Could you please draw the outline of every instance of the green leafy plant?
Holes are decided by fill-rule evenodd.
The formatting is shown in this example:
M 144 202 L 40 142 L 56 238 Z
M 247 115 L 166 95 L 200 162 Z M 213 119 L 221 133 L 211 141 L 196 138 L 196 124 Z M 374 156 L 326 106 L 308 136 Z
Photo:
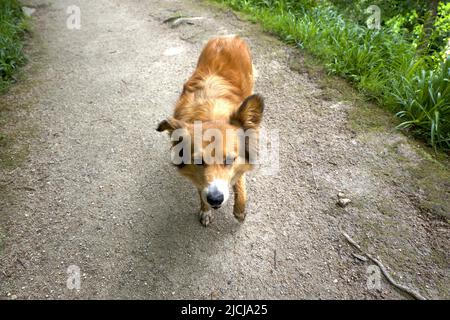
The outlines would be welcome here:
M 15 82 L 15 75 L 19 66 L 23 65 L 26 61 L 23 51 L 23 36 L 28 29 L 28 25 L 23 13 L 20 5 L 17 0 L 1 0 L 0 3 L 0 92 L 5 90 L 11 82 Z
M 411 129 L 422 135 L 426 136 L 433 146 L 439 146 L 450 149 L 450 57 L 435 71 L 430 71 L 422 70 L 420 74 L 415 76 L 410 80 L 403 78 L 404 84 L 396 89 L 396 93 L 394 94 L 401 109 L 397 114 L 403 121 L 398 127 Z

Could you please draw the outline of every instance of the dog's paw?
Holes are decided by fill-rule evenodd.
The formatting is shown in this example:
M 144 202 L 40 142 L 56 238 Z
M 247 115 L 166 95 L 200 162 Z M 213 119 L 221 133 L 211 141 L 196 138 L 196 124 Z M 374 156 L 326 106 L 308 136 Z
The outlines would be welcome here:
M 233 213 L 236 219 L 241 223 L 243 223 L 245 220 L 246 215 L 245 212 L 236 212 L 236 211 Z
M 200 222 L 201 222 L 203 226 L 207 227 L 212 221 L 213 219 L 213 215 L 212 211 L 200 211 Z

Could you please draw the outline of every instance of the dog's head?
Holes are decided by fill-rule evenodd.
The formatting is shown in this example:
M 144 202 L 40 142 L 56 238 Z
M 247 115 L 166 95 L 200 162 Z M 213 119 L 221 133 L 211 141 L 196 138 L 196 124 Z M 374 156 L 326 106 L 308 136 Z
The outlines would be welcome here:
M 180 174 L 188 178 L 198 190 L 204 203 L 214 208 L 218 208 L 227 201 L 230 195 L 230 188 L 245 172 L 250 170 L 257 159 L 257 145 L 258 133 L 263 114 L 264 104 L 262 97 L 258 95 L 252 95 L 245 100 L 236 112 L 232 114 L 229 121 L 209 121 L 188 123 L 172 118 L 162 121 L 156 131 L 167 131 L 171 134 L 172 146 L 172 163 L 178 167 Z

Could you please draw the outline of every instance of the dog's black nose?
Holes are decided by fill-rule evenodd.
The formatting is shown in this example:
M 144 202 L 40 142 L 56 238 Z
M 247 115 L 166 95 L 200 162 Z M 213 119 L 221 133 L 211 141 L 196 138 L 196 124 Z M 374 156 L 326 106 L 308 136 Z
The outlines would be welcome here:
M 224 200 L 224 194 L 217 190 L 213 190 L 212 192 L 208 192 L 207 197 L 207 201 L 213 208 L 217 208 L 222 204 Z

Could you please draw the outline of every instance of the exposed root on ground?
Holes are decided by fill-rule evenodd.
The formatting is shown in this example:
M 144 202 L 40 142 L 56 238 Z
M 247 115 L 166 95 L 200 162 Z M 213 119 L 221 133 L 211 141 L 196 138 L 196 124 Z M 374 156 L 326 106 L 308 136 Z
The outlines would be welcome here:
M 403 292 L 418 300 L 428 300 L 416 291 L 410 288 L 396 282 L 388 272 L 386 268 L 379 260 L 375 258 L 371 255 L 363 250 L 347 233 L 342 232 L 342 234 L 351 245 L 357 249 L 369 259 L 375 263 L 380 269 L 383 274 L 391 285 Z

